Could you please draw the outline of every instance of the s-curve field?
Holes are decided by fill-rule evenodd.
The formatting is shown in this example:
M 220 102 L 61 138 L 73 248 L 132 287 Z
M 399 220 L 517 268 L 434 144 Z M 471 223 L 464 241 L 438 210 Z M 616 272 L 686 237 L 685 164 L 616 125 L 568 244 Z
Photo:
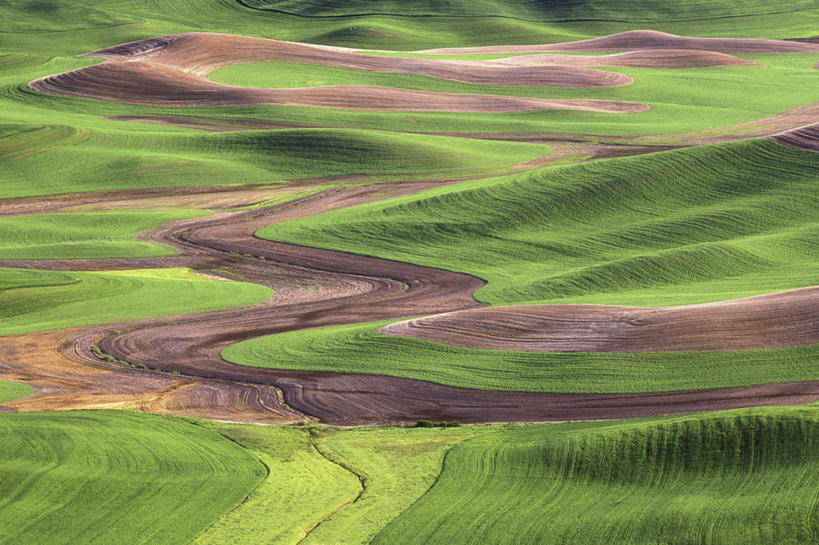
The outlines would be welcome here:
M 0 1 L 0 488 L 0 544 L 427 545 L 788 545 L 819 544 L 819 142 L 819 1 L 613 0 L 220 0 L 122 1 Z

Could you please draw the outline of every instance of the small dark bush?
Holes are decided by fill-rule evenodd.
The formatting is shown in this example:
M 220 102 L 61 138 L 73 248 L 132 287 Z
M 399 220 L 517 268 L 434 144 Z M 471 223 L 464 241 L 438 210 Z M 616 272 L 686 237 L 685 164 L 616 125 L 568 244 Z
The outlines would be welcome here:
M 440 421 L 422 420 L 418 420 L 415 427 L 420 428 L 428 428 L 439 427 L 443 428 L 452 427 L 456 427 L 460 426 L 460 423 L 456 421 Z

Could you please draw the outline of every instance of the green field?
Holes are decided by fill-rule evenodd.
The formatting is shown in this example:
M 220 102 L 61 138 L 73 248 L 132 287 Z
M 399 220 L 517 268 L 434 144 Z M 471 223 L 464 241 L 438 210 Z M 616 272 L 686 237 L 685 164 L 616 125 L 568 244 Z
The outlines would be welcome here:
M 257 236 L 288 242 L 311 241 L 311 245 L 405 261 L 473 274 L 489 282 L 475 293 L 478 299 L 492 304 L 571 302 L 641 305 L 683 304 L 719 300 L 817 284 L 816 206 L 816 155 L 760 140 L 689 149 L 571 166 L 560 166 L 511 177 L 463 183 L 397 199 L 344 209 L 265 227 Z
M 3 536 L 7 543 L 110 543 L 112 539 L 141 543 L 264 543 L 279 544 L 312 543 L 510 543 L 667 543 L 709 539 L 716 543 L 809 543 L 816 522 L 813 510 L 819 430 L 816 408 L 758 409 L 630 421 L 512 426 L 474 426 L 445 429 L 338 429 L 309 426 L 268 427 L 202 423 L 121 412 L 87 412 L 1 415 L 6 455 L 0 463 L 6 497 L 21 494 L 0 510 L 0 519 L 9 520 L 26 510 L 28 523 Z
M 117 211 L 47 214 L 0 217 L 0 260 L 27 259 L 85 259 L 154 257 L 172 255 L 176 252 L 171 248 L 148 242 L 134 240 L 137 234 L 174 221 L 203 216 L 205 212 L 190 210 L 158 211 L 138 211 L 121 210 Z
M 254 545 L 261 542 L 279 545 L 298 543 L 316 545 L 328 543 L 368 544 L 374 535 L 414 502 L 432 485 L 439 474 L 443 457 L 451 445 L 490 428 L 480 427 L 437 429 L 373 428 L 344 430 L 325 427 L 271 427 L 220 425 L 219 431 L 254 452 L 269 469 L 269 477 L 240 507 L 219 520 L 194 542 L 201 545 L 230 543 Z
M 0 335 L 10 335 L 63 328 L 222 309 L 247 305 L 262 301 L 270 296 L 271 290 L 260 285 L 237 282 L 221 281 L 206 278 L 187 269 L 176 268 L 95 272 L 63 272 L 0 268 Z
M 213 134 L 191 131 L 186 134 L 176 128 L 157 128 L 153 134 L 142 131 L 127 135 L 126 128 L 141 125 L 109 121 L 106 125 L 115 125 L 115 130 L 94 132 L 78 142 L 60 138 L 55 144 L 37 135 L 57 129 L 22 125 L 6 126 L 0 133 L 0 157 L 4 147 L 16 149 L 17 140 L 26 137 L 30 153 L 16 155 L 6 162 L 0 176 L 0 190 L 9 197 L 129 188 L 214 185 L 267 182 L 275 180 L 347 175 L 397 177 L 409 171 L 416 177 L 463 175 L 475 172 L 489 173 L 548 154 L 549 146 L 521 143 L 495 143 L 481 140 L 343 129 L 299 129 Z
M 720 543 L 808 543 L 816 522 L 813 510 L 819 431 L 816 408 L 762 409 L 629 421 L 513 426 L 484 426 L 443 429 L 339 429 L 292 426 L 281 428 L 219 424 L 198 425 L 188 421 L 120 412 L 87 412 L 1 415 L 0 422 L 6 441 L 0 469 L 6 489 L 0 519 L 9 520 L 26 511 L 28 523 L 3 536 L 7 543 L 110 543 L 112 539 L 141 543 L 184 543 L 197 536 L 194 543 L 418 543 L 566 543 L 667 543 L 707 539 Z M 148 493 L 152 502 L 140 501 Z
M 489 434 L 456 445 L 447 455 L 443 472 L 433 488 L 378 535 L 372 544 L 549 544 L 553 543 L 606 544 L 714 543 L 743 545 L 768 543 L 799 544 L 816 542 L 817 515 L 814 507 L 817 482 L 819 423 L 816 408 L 752 410 L 643 421 L 535 426 Z
M 0 403 L 3 403 L 28 396 L 29 395 L 35 391 L 30 385 L 15 382 L 5 381 L 0 381 Z
M 475 17 L 451 17 L 463 2 L 437 5 L 435 17 L 323 17 L 339 10 L 356 13 L 358 7 L 326 3 L 303 7 L 319 16 L 306 17 L 253 9 L 224 0 L 184 0 L 173 5 L 112 1 L 98 7 L 84 7 L 60 0 L 34 3 L 12 2 L 0 6 L 0 16 L 8 23 L 0 37 L 0 155 L 5 167 L 0 173 L 0 195 L 10 197 L 120 188 L 264 182 L 276 179 L 344 175 L 401 176 L 411 164 L 414 176 L 486 174 L 547 152 L 535 146 L 432 139 L 426 136 L 391 132 L 566 132 L 608 136 L 655 135 L 717 127 L 762 117 L 814 100 L 812 55 L 749 56 L 765 66 L 674 70 L 616 69 L 634 77 L 635 85 L 614 89 L 525 89 L 518 87 L 485 87 L 405 75 L 373 74 L 323 67 L 286 67 L 292 74 L 280 82 L 372 83 L 451 92 L 523 94 L 548 97 L 603 98 L 651 103 L 652 111 L 642 114 L 619 115 L 582 112 L 537 112 L 514 114 L 484 114 L 351 112 L 283 106 L 164 108 L 41 95 L 25 87 L 33 79 L 99 62 L 73 56 L 118 43 L 169 33 L 202 30 L 323 43 L 395 49 L 489 43 L 542 43 L 564 39 L 579 39 L 635 28 L 635 22 L 622 22 L 615 5 L 480 2 L 469 8 Z M 713 2 L 676 2 L 644 9 L 646 27 L 692 35 L 783 37 L 812 35 L 819 26 L 819 9 L 809 0 L 790 7 L 787 13 L 768 13 L 757 6 L 726 6 Z M 261 131 L 237 135 L 206 135 L 196 130 L 106 120 L 117 115 L 178 115 L 233 121 L 257 121 L 340 128 L 334 131 L 306 130 Z M 213 75 L 237 73 L 228 80 L 274 86 L 282 65 L 253 65 L 230 66 Z M 599 13 L 599 17 L 567 21 L 560 15 L 578 10 Z M 535 12 L 532 17 L 494 16 L 511 11 Z M 411 4 L 423 12 L 425 3 Z
M 3 529 L 0 544 L 96 544 L 129 543 L 171 544 L 186 543 L 237 504 L 266 477 L 265 468 L 251 453 L 207 428 L 172 418 L 117 412 L 85 412 L 6 414 L 0 416 L 3 444 L 0 460 L 0 524 Z
M 474 349 L 416 339 L 380 334 L 379 329 L 388 322 L 372 323 L 303 330 L 252 339 L 232 345 L 222 351 L 222 358 L 237 364 L 276 369 L 304 369 L 335 372 L 370 373 L 402 377 L 467 388 L 512 391 L 594 393 L 630 393 L 746 386 L 778 382 L 819 380 L 819 345 L 764 350 L 638 353 L 535 352 Z
M 230 65 L 214 71 L 209 77 L 220 83 L 253 87 L 309 87 L 327 85 L 370 85 L 452 93 L 509 95 L 542 98 L 577 98 L 646 103 L 653 108 L 648 112 L 637 114 L 610 114 L 575 112 L 545 112 L 529 114 L 513 114 L 518 118 L 539 117 L 539 131 L 617 136 L 670 134 L 708 129 L 741 123 L 765 117 L 816 100 L 812 85 L 816 77 L 815 65 L 819 59 L 819 54 L 786 54 L 781 55 L 740 55 L 762 66 L 714 67 L 674 69 L 612 67 L 603 69 L 630 75 L 635 82 L 624 87 L 606 88 L 588 88 L 497 86 L 462 83 L 418 75 L 385 73 L 297 63 L 256 62 Z M 452 130 L 470 130 L 460 124 Z
M 819 542 L 819 404 L 593 422 L 465 425 L 418 420 L 416 427 L 331 427 L 309 416 L 294 424 L 260 408 L 250 424 L 130 412 L 138 407 L 240 418 L 255 402 L 251 383 L 240 400 L 217 380 L 199 381 L 194 360 L 174 377 L 131 361 L 149 389 L 134 404 L 121 392 L 123 411 L 8 412 L 20 407 L 99 407 L 99 400 L 54 367 L 54 380 L 35 375 L 2 357 L 27 350 L 33 339 L 7 336 L 85 326 L 138 327 L 134 321 L 254 305 L 275 295 L 284 301 L 270 328 L 292 324 L 293 331 L 232 344 L 220 354 L 229 363 L 261 368 L 387 375 L 465 388 L 514 392 L 631 393 L 691 390 L 819 380 L 819 344 L 764 350 L 645 353 L 556 353 L 472 349 L 379 333 L 388 320 L 300 330 L 331 296 L 360 309 L 348 291 L 373 279 L 327 276 L 313 293 L 300 262 L 254 258 L 254 277 L 281 288 L 216 278 L 185 268 L 147 268 L 137 258 L 165 258 L 178 250 L 150 241 L 145 233 L 177 221 L 255 210 L 236 219 L 275 218 L 274 204 L 296 215 L 289 201 L 333 190 L 310 201 L 309 210 L 331 210 L 263 227 L 256 237 L 447 269 L 486 280 L 474 297 L 490 305 L 582 303 L 652 306 L 711 302 L 819 284 L 819 155 L 760 139 L 691 146 L 693 131 L 734 140 L 752 133 L 738 125 L 816 102 L 819 54 L 740 54 L 758 65 L 668 69 L 601 66 L 634 79 L 628 86 L 601 88 L 478 85 L 416 75 L 282 62 L 237 63 L 214 70 L 208 78 L 227 85 L 278 88 L 366 85 L 451 93 L 648 103 L 650 110 L 637 114 L 554 111 L 486 114 L 449 112 L 349 111 L 283 105 L 162 107 L 42 94 L 28 87 L 30 81 L 102 62 L 79 55 L 131 41 L 184 32 L 211 32 L 358 48 L 361 54 L 486 61 L 503 55 L 433 55 L 421 49 L 566 42 L 643 28 L 690 36 L 792 39 L 819 36 L 819 0 L 721 2 L 716 0 L 225 0 L 125 1 L 7 0 L 0 10 L 0 261 L 43 260 L 42 270 L 0 267 L 0 405 L 37 394 L 0 410 L 0 545 L 120 544 L 275 545 L 563 545 L 799 545 Z M 235 279 L 231 265 L 247 250 L 228 234 L 220 244 L 172 261 Z M 299 396 L 296 372 L 277 402 L 295 411 L 336 403 L 336 382 L 321 382 Z M 439 182 L 421 193 L 386 199 L 392 189 L 364 185 Z M 76 264 L 87 271 L 49 271 L 63 259 L 118 259 L 116 271 L 103 261 Z M 211 330 L 178 338 L 219 347 L 224 338 Z M 381 396 L 353 408 L 377 422 Z M 306 285 L 307 303 L 287 301 L 287 294 Z M 376 291 L 388 309 L 400 289 Z M 627 154 L 645 154 L 587 162 L 596 153 Z M 122 121 L 129 116 L 147 116 L 170 124 Z M 245 311 L 249 332 L 267 326 Z M 326 322 L 344 324 L 352 318 L 341 311 Z M 344 208 L 346 198 L 374 201 Z
M 727 3 L 714 0 L 678 0 L 674 1 L 648 0 L 641 1 L 639 10 L 628 8 L 615 0 L 579 1 L 553 0 L 443 0 L 412 0 L 408 1 L 386 0 L 375 2 L 368 0 L 356 0 L 341 2 L 334 0 L 244 0 L 243 4 L 262 10 L 274 10 L 311 17 L 346 16 L 373 12 L 411 17 L 434 15 L 457 17 L 498 16 L 537 21 L 563 21 L 584 18 L 588 20 L 639 21 L 677 21 L 761 15 L 775 13 L 790 13 L 816 9 L 816 3 L 810 0 L 798 0 L 789 3 L 787 9 L 773 9 L 769 3 L 762 0 L 747 0 L 737 3 Z

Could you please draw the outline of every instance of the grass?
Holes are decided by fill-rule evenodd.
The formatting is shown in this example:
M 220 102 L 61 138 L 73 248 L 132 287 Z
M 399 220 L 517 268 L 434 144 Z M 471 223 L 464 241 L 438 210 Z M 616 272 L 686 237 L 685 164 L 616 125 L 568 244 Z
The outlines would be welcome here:
M 186 210 L 162 211 L 121 211 L 42 214 L 0 217 L 0 260 L 23 259 L 82 259 L 154 257 L 172 255 L 177 252 L 172 248 L 149 242 L 133 240 L 137 234 L 177 220 L 203 216 L 207 212 Z
M 271 289 L 254 284 L 212 280 L 182 268 L 114 271 L 100 272 L 64 272 L 0 268 L 0 336 L 137 319 L 208 311 L 247 305 L 262 301 L 270 296 Z
M 269 427 L 201 422 L 125 412 L 104 411 L 1 415 L 0 423 L 5 439 L 0 465 L 0 520 L 8 530 L 0 539 L 1 543 L 132 543 L 351 543 L 611 543 L 671 543 L 710 540 L 716 543 L 809 543 L 816 523 L 812 500 L 817 478 L 819 418 L 816 407 L 756 409 L 626 421 L 555 424 L 402 429 L 398 428 L 343 429 L 314 426 Z
M 632 68 L 615 67 L 605 69 L 626 74 L 635 79 L 632 85 L 614 88 L 576 88 L 476 85 L 417 75 L 370 72 L 363 70 L 297 63 L 259 62 L 236 64 L 223 67 L 210 74 L 211 79 L 226 84 L 253 87 L 307 87 L 327 85 L 371 85 L 453 93 L 515 95 L 542 98 L 581 98 L 646 103 L 653 107 L 649 112 L 638 114 L 611 114 L 568 112 L 542 112 L 538 114 L 540 131 L 618 136 L 627 135 L 655 135 L 695 131 L 740 123 L 764 117 L 813 101 L 815 97 L 811 92 L 811 83 L 815 78 L 815 66 L 819 56 L 812 54 L 787 54 L 783 55 L 744 55 L 763 66 L 717 67 L 678 69 Z M 516 114 L 520 118 L 528 118 L 533 114 Z M 459 124 L 451 130 L 463 130 Z
M 626 7 L 614 0 L 572 2 L 563 0 L 508 0 L 504 1 L 492 0 L 414 0 L 410 1 L 386 0 L 375 2 L 368 0 L 357 0 L 341 2 L 334 0 L 244 0 L 244 4 L 260 9 L 276 10 L 312 17 L 346 16 L 377 13 L 412 17 L 425 16 L 447 16 L 459 18 L 485 16 L 496 16 L 545 21 L 564 21 L 582 18 L 590 20 L 676 21 L 761 15 L 777 12 L 781 13 L 807 11 L 816 7 L 815 3 L 809 0 L 801 0 L 789 3 L 787 8 L 773 9 L 770 4 L 761 0 L 747 0 L 741 3 L 726 3 L 713 0 L 678 0 L 674 1 L 646 0 L 641 1 L 638 10 Z
M 670 305 L 729 299 L 819 283 L 814 264 L 817 257 L 816 232 L 815 156 L 767 141 L 752 141 L 547 169 L 531 174 L 465 183 L 395 200 L 326 213 L 264 228 L 259 236 L 326 247 L 467 272 L 489 281 L 475 296 L 491 304 L 587 302 L 638 305 Z M 250 340 L 226 348 L 222 356 L 229 361 L 252 366 L 385 374 L 478 389 L 575 392 L 641 392 L 740 386 L 787 381 L 816 380 L 817 345 L 772 350 L 630 354 L 550 353 L 479 350 L 379 334 L 380 322 L 293 332 Z
M 441 430 L 388 428 L 342 429 L 313 426 L 264 427 L 219 424 L 219 431 L 252 451 L 269 469 L 269 476 L 240 507 L 220 519 L 195 541 L 198 545 L 231 543 L 235 545 L 265 543 L 278 545 L 293 544 L 314 545 L 326 543 L 365 544 L 380 530 L 421 496 L 432 485 L 440 471 L 443 457 L 451 445 L 491 428 L 475 427 Z
M 8 381 L 0 381 L 0 403 L 3 403 L 28 396 L 34 392 L 34 388 L 26 384 Z
M 223 350 L 222 357 L 232 363 L 256 367 L 375 374 L 403 377 L 466 388 L 511 391 L 592 393 L 631 393 L 747 386 L 777 382 L 819 380 L 816 363 L 819 358 L 819 345 L 764 350 L 642 353 L 581 353 L 533 352 L 472 349 L 416 339 L 384 335 L 378 331 L 386 322 L 380 322 L 304 330 L 257 338 L 232 345 Z
M 611 0 L 604 2 L 542 2 L 499 0 L 431 2 L 310 2 L 247 0 L 240 2 L 220 0 L 181 0 L 170 6 L 153 0 L 137 3 L 116 0 L 92 7 L 80 6 L 66 0 L 48 0 L 35 3 L 7 3 L 0 7 L 0 16 L 5 22 L 6 40 L 33 40 L 43 47 L 42 34 L 59 33 L 60 45 L 70 46 L 80 41 L 87 43 L 108 38 L 122 42 L 139 37 L 192 30 L 206 30 L 269 36 L 290 40 L 374 48 L 411 49 L 457 44 L 478 45 L 508 42 L 510 35 L 522 43 L 548 42 L 615 32 L 640 25 L 678 33 L 702 35 L 755 36 L 780 38 L 806 36 L 815 33 L 819 11 L 812 0 L 800 0 L 778 9 L 758 0 L 727 4 L 714 1 L 677 0 L 670 2 L 644 0 L 638 8 L 627 8 Z M 380 12 L 386 15 L 361 16 L 362 12 Z M 273 11 L 269 8 L 294 12 L 290 14 Z M 430 17 L 405 17 L 424 13 Z
M 75 412 L 4 414 L 0 418 L 3 446 L 0 458 L 0 525 L 4 529 L 0 543 L 17 545 L 47 543 L 56 545 L 81 543 L 90 544 L 133 543 L 172 544 L 185 543 L 242 500 L 265 476 L 265 468 L 252 454 L 211 430 L 186 421 L 163 417 L 122 412 Z
M 25 87 L 31 79 L 93 64 L 99 60 L 73 56 L 114 44 L 169 33 L 201 30 L 362 47 L 401 48 L 509 43 L 510 35 L 523 44 L 586 38 L 633 28 L 636 23 L 605 20 L 544 21 L 576 9 L 615 14 L 614 4 L 574 7 L 567 3 L 544 5 L 502 2 L 479 2 L 468 8 L 476 17 L 448 17 L 447 10 L 464 7 L 459 3 L 436 4 L 439 16 L 418 18 L 394 16 L 304 17 L 252 9 L 227 0 L 184 0 L 169 6 L 152 2 L 131 3 L 118 0 L 94 7 L 77 6 L 64 0 L 0 6 L 0 17 L 7 23 L 0 35 L 0 154 L 5 166 L 0 175 L 0 198 L 121 188 L 267 182 L 271 180 L 357 174 L 401 177 L 410 166 L 417 176 L 483 175 L 547 152 L 543 149 L 521 144 L 490 144 L 432 139 L 423 135 L 390 135 L 381 132 L 569 132 L 609 136 L 662 134 L 711 128 L 761 117 L 813 100 L 813 58 L 804 55 L 762 56 L 765 67 L 735 67 L 683 70 L 617 69 L 636 78 L 635 85 L 616 89 L 555 89 L 487 88 L 414 76 L 376 76 L 389 85 L 455 92 L 493 92 L 646 101 L 654 107 L 645 114 L 621 115 L 580 112 L 539 112 L 508 114 L 464 114 L 433 112 L 352 112 L 284 106 L 165 108 L 42 95 Z M 674 4 L 673 10 L 653 1 L 637 18 L 650 22 L 640 25 L 684 34 L 788 37 L 814 35 L 819 9 L 765 15 L 754 6 L 719 6 L 715 3 Z M 336 130 L 268 131 L 213 135 L 190 129 L 106 120 L 117 115 L 176 115 L 233 121 L 257 121 L 340 128 Z M 375 77 L 307 67 L 300 76 L 335 82 Z M 499 12 L 522 10 L 540 14 L 532 20 L 493 16 Z M 254 70 L 258 67 L 229 67 L 224 70 Z M 691 16 L 718 18 L 690 21 Z M 371 145 L 375 156 L 363 153 Z M 812 7 L 807 2 L 790 8 Z
M 414 177 L 464 175 L 476 172 L 491 172 L 547 154 L 550 148 L 543 145 L 515 143 L 496 143 L 470 139 L 343 129 L 300 129 L 212 134 L 163 133 L 162 129 L 151 135 L 115 133 L 93 133 L 78 142 L 55 144 L 37 136 L 43 130 L 25 126 L 7 127 L 5 138 L 0 137 L 0 148 L 12 149 L 15 154 L 0 174 L 0 190 L 8 197 L 127 188 L 163 187 L 169 184 L 191 186 L 254 183 L 285 179 L 348 175 L 398 177 L 410 172 Z M 31 150 L 25 155 L 18 154 L 21 139 L 30 140 L 26 145 Z
M 447 454 L 443 472 L 431 490 L 374 538 L 372 545 L 414 543 L 458 545 L 515 543 L 636 544 L 682 543 L 759 544 L 801 544 L 815 541 L 817 517 L 814 507 L 818 465 L 819 423 L 816 408 L 780 409 L 776 408 L 648 420 L 524 427 L 487 434 L 459 444 Z
M 762 140 L 757 140 L 543 169 L 529 174 L 457 184 L 402 198 L 335 211 L 265 227 L 257 236 L 299 244 L 308 239 L 311 245 L 405 261 L 473 274 L 489 281 L 475 296 L 490 304 L 518 304 L 548 302 L 586 302 L 641 305 L 681 304 L 719 300 L 817 284 L 819 280 L 814 264 L 819 254 L 816 235 L 815 155 Z
M 326 459 L 316 450 L 311 436 L 306 429 L 293 427 L 270 427 L 239 425 L 221 425 L 218 429 L 229 438 L 253 452 L 268 468 L 268 476 L 241 506 L 221 518 L 195 540 L 196 545 L 248 544 L 253 545 L 260 543 L 276 544 L 297 543 L 304 538 L 311 529 L 326 517 L 356 498 L 361 489 L 360 483 L 354 474 Z

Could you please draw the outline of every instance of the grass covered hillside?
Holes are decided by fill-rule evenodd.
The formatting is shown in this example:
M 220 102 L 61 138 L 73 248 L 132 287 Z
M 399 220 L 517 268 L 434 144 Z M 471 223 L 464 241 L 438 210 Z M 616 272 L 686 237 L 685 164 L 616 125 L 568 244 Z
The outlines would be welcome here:
M 578 352 L 538 352 L 466 348 L 448 344 L 382 334 L 379 329 L 387 323 L 379 322 L 302 330 L 247 340 L 230 346 L 222 351 L 222 357 L 235 364 L 274 369 L 306 369 L 318 371 L 380 374 L 414 379 L 467 388 L 510 391 L 593 393 L 628 393 L 689 390 L 746 386 L 778 382 L 819 380 L 816 362 L 819 357 L 819 344 L 785 348 L 733 351 L 701 351 L 638 353 Z
M 184 210 L 166 211 L 121 211 L 48 214 L 0 217 L 0 260 L 25 259 L 62 259 L 123 258 L 154 257 L 172 255 L 176 252 L 171 248 L 152 243 L 134 240 L 138 234 L 174 221 L 205 215 L 205 212 Z
M 0 461 L 0 520 L 4 529 L 0 542 L 10 544 L 33 543 L 73 544 L 147 543 L 156 544 L 185 543 L 240 502 L 265 476 L 265 467 L 247 451 L 217 433 L 188 422 L 162 417 L 121 412 L 69 412 L 65 413 L 9 414 L 0 416 L 0 427 L 4 439 Z
M 748 141 L 568 166 L 554 167 L 512 177 L 463 183 L 395 200 L 364 205 L 269 226 L 257 234 L 265 238 L 298 243 L 309 239 L 312 245 L 428 265 L 473 274 L 489 282 L 475 294 L 478 299 L 493 304 L 549 302 L 588 302 L 614 304 L 661 305 L 712 301 L 816 284 L 815 206 L 816 155 L 794 150 L 769 141 Z
M 805 545 L 819 542 L 819 128 L 819 0 L 773 3 L 760 0 L 107 0 L 103 2 L 0 0 L 0 545 L 695 545 Z
M 443 545 L 513 543 L 641 544 L 702 542 L 731 544 L 770 543 L 792 544 L 813 542 L 817 521 L 814 506 L 819 430 L 815 409 L 771 409 L 646 421 L 562 425 L 525 428 L 484 435 L 457 445 L 447 455 L 441 476 L 431 490 L 375 538 L 374 544 L 426 543 Z
M 256 284 L 222 281 L 206 278 L 187 269 L 152 269 L 97 272 L 63 272 L 0 268 L 0 335 L 10 335 L 93 324 L 109 323 L 142 318 L 208 311 L 247 305 L 263 301 L 271 295 L 271 289 Z
M 591 20 L 634 21 L 677 21 L 689 19 L 713 19 L 730 16 L 734 17 L 802 12 L 818 9 L 814 0 L 798 0 L 778 9 L 761 0 L 748 0 L 728 3 L 711 0 L 675 0 L 664 2 L 653 0 L 640 1 L 638 6 L 627 7 L 615 0 L 596 1 L 592 0 L 569 1 L 565 0 L 480 0 L 476 1 L 454 0 L 435 1 L 431 0 L 355 0 L 341 3 L 333 0 L 243 0 L 243 4 L 252 7 L 315 17 L 384 14 L 415 16 L 448 16 L 457 17 L 500 16 L 550 21 L 560 21 L 582 18 Z

